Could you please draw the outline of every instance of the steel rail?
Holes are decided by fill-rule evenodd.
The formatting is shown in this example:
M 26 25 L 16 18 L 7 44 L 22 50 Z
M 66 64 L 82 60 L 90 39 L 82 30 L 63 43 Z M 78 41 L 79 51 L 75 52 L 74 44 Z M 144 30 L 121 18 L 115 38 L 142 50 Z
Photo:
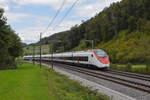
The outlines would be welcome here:
M 150 86 L 148 85 L 147 85 L 140 83 L 134 82 L 127 80 L 115 77 L 109 75 L 105 75 L 100 73 L 94 72 L 87 70 L 86 70 L 82 68 L 77 67 L 73 67 L 69 65 L 65 65 L 64 67 L 64 64 L 57 64 L 59 63 L 55 64 L 57 63 L 54 64 L 58 66 L 56 67 L 68 69 L 73 71 L 77 72 L 91 76 L 101 79 L 102 79 L 116 83 L 121 85 L 129 87 L 135 89 L 148 93 L 150 93 Z M 44 60 L 44 64 L 46 62 L 50 63 L 51 62 L 45 61 Z M 57 65 L 61 65 L 61 67 L 59 66 Z
M 129 72 L 125 72 L 116 70 L 111 70 L 113 69 L 109 70 L 112 72 L 116 72 L 121 73 L 128 74 L 141 77 L 145 78 L 149 78 L 150 80 L 150 76 L 147 75 L 147 76 L 139 74 Z
M 76 67 L 72 67 L 68 66 L 70 67 L 62 66 L 62 65 L 61 63 L 61 67 L 71 70 L 84 74 L 92 76 L 98 78 L 113 82 L 118 84 L 126 86 L 132 88 L 145 92 L 150 93 L 150 86 L 143 84 L 130 81 L 118 78 L 106 75 L 105 75 L 98 73 L 92 72 L 87 70 L 83 70 L 82 68 L 82 70 Z M 127 83 L 122 82 L 120 81 L 124 81 Z M 101 75 L 103 76 L 98 76 Z M 115 79 L 117 80 L 112 80 Z M 58 65 L 57 67 L 59 67 Z M 129 83 L 131 84 L 128 84 Z
M 149 81 L 150 83 L 150 78 L 146 78 L 142 76 L 138 75 L 131 74 L 133 75 L 129 74 L 131 73 L 127 74 L 129 73 L 125 73 L 114 71 L 113 71 L 109 70 L 111 71 L 106 71 L 106 73 L 110 73 L 122 76 L 131 77 L 129 78 L 134 78 L 146 81 Z

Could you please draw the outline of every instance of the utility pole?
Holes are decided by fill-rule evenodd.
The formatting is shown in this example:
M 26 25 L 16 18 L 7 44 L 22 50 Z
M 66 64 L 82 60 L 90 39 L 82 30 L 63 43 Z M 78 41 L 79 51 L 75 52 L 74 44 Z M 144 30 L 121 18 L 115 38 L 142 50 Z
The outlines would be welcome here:
M 87 42 L 91 42 L 92 46 L 92 52 L 94 48 L 94 40 L 84 40 Z
M 33 45 L 33 55 L 32 62 L 33 60 L 33 65 L 35 65 L 35 45 Z
M 52 53 L 51 55 L 51 64 L 52 64 L 52 70 L 54 66 L 53 65 L 54 63 L 53 63 L 53 55 L 54 53 L 53 52 L 54 50 L 53 50 L 53 44 L 51 45 L 51 53 Z M 62 41 L 56 41 L 54 40 L 54 41 L 51 41 L 52 44 L 53 42 L 62 42 Z M 49 46 L 50 47 L 50 46 Z M 49 48 L 50 49 L 50 48 Z
M 42 33 L 40 33 L 40 67 L 41 69 L 42 57 L 41 58 L 42 50 L 41 52 L 42 49 L 42 45 L 41 41 Z
M 53 45 L 52 48 L 52 58 L 51 56 L 52 60 L 52 70 L 53 68 Z
M 91 40 L 92 44 L 92 51 L 94 48 L 94 40 Z
M 51 54 L 51 44 L 49 44 L 49 54 Z

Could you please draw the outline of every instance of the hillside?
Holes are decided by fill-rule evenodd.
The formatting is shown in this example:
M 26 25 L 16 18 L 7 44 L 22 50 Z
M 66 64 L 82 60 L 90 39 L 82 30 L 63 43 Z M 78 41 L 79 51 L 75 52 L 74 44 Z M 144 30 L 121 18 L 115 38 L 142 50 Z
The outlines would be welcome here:
M 121 0 L 123 1 L 112 4 L 109 8 L 106 8 L 101 12 L 94 17 L 89 20 L 84 22 L 80 25 L 77 25 L 71 28 L 70 30 L 63 32 L 58 33 L 46 38 L 42 39 L 42 44 L 47 44 L 51 42 L 49 41 L 56 40 L 60 40 L 63 42 L 61 43 L 54 43 L 50 45 L 54 47 L 54 51 L 59 50 L 60 52 L 64 51 L 81 50 L 86 49 L 90 49 L 91 45 L 90 43 L 87 43 L 83 40 L 94 40 L 95 44 L 95 48 L 101 48 L 105 50 L 109 53 L 111 61 L 114 63 L 144 63 L 149 61 L 150 59 L 150 45 L 149 47 L 150 39 L 150 5 L 149 7 L 150 1 L 148 0 Z

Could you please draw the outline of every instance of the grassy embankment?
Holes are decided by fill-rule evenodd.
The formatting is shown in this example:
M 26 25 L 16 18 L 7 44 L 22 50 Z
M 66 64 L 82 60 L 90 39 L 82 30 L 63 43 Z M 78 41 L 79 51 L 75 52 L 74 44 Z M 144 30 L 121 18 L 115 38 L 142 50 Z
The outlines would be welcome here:
M 135 73 L 144 74 L 150 75 L 150 65 L 149 64 L 145 65 L 135 65 L 129 64 L 125 65 L 121 64 L 123 65 L 119 64 L 111 64 L 111 69 L 119 70 L 122 71 L 131 72 Z
M 107 100 L 107 98 L 106 97 L 99 94 L 98 95 L 96 91 L 92 91 L 85 87 L 83 87 L 78 83 L 74 81 L 69 79 L 65 76 L 50 70 L 50 72 L 43 67 L 41 70 L 38 65 L 33 66 L 32 64 L 24 63 L 18 65 L 18 69 L 14 70 L 1 70 L 0 73 L 0 100 Z

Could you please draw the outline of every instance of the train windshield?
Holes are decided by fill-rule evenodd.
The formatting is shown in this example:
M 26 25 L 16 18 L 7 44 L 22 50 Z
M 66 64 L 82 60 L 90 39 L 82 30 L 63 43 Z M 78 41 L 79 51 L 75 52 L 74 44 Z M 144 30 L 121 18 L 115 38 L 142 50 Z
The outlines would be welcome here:
M 105 58 L 107 55 L 104 51 L 100 50 L 95 50 L 96 55 L 99 57 Z

